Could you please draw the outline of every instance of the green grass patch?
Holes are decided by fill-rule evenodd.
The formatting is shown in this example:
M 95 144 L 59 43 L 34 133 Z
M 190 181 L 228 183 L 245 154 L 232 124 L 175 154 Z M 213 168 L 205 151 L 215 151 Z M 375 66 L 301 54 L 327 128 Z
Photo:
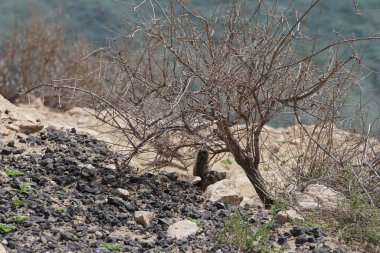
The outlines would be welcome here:
M 12 202 L 10 203 L 16 207 L 20 207 L 24 205 L 25 205 L 25 201 L 22 200 L 17 197 L 13 197 L 11 201 Z
M 380 243 L 380 214 L 378 209 L 369 203 L 369 202 L 365 194 L 353 194 L 340 204 L 340 212 L 337 212 L 337 218 L 338 228 L 343 238 L 348 239 L 356 238 L 365 240 L 369 241 L 373 243 Z
M 260 226 L 257 230 L 253 230 L 253 225 L 247 222 L 237 209 L 235 212 L 230 214 L 227 218 L 224 219 L 224 228 L 216 233 L 216 240 L 221 243 L 225 243 L 233 246 L 240 249 L 244 252 L 277 252 L 273 245 L 267 243 L 270 235 L 270 231 L 274 228 L 274 220 Z
M 3 171 L 6 175 L 10 177 L 14 177 L 23 176 L 24 174 L 24 173 L 18 170 L 11 169 L 7 169 Z
M 233 163 L 232 159 L 229 157 L 226 158 L 221 161 L 221 162 L 224 168 L 225 167 L 227 170 L 230 166 L 230 165 L 234 164 Z
M 274 203 L 274 204 L 271 208 L 272 214 L 277 214 L 278 212 L 288 210 L 289 205 L 286 199 L 282 198 L 277 198 Z
M 20 184 L 19 187 L 19 192 L 27 195 L 28 194 L 29 194 L 31 187 L 29 183 L 26 183 L 24 182 Z
M 73 236 L 71 240 L 74 241 L 80 241 L 80 238 L 76 236 Z
M 4 233 L 8 233 L 17 229 L 17 227 L 13 224 L 6 224 L 0 223 L 0 231 L 3 231 Z
M 17 223 L 21 223 L 25 221 L 27 217 L 22 215 L 17 215 L 13 217 L 14 222 Z
M 189 217 L 187 217 L 186 220 L 188 220 L 194 223 L 199 227 L 203 225 L 203 221 L 200 219 L 196 219 Z
M 118 251 L 122 250 L 122 246 L 118 244 L 110 243 L 103 243 L 102 242 L 101 247 L 112 251 Z
M 269 242 L 269 238 L 272 232 L 277 226 L 275 219 L 273 217 L 270 221 L 255 228 L 254 226 L 244 219 L 244 218 L 236 208 L 235 212 L 231 213 L 228 217 L 224 219 L 224 228 L 216 233 L 216 240 L 221 243 L 225 243 L 233 246 L 245 252 L 275 253 L 278 252 L 286 252 L 289 246 L 285 243 L 281 248 L 277 248 Z M 288 202 L 282 198 L 278 198 L 272 208 L 272 215 L 288 209 Z
M 58 207 L 54 208 L 55 213 L 56 212 L 63 213 L 67 210 L 63 207 Z

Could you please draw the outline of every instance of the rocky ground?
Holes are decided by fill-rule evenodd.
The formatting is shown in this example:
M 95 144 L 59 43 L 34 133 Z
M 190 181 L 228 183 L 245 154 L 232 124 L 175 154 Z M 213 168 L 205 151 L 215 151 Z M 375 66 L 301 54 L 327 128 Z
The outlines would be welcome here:
M 175 173 L 155 175 L 151 174 L 135 175 L 119 167 L 117 156 L 104 145 L 89 135 L 76 133 L 75 129 L 59 130 L 50 126 L 46 129 L 28 136 L 19 134 L 17 139 L 6 143 L 2 143 L 0 167 L 1 173 L 0 198 L 0 223 L 9 225 L 11 231 L 0 230 L 0 241 L 6 252 L 110 252 L 105 243 L 119 245 L 122 252 L 237 252 L 238 249 L 219 243 L 215 240 L 215 233 L 223 227 L 223 219 L 233 211 L 220 202 L 213 203 L 206 200 L 199 188 L 191 187 L 188 182 L 180 180 Z M 348 252 L 344 247 L 330 247 L 326 235 L 318 228 L 282 227 L 277 225 L 267 243 L 279 248 L 281 244 L 291 248 L 297 248 L 299 252 Z M 247 205 L 239 209 L 242 214 L 252 225 L 253 230 L 270 219 L 270 212 L 257 206 Z M 185 229 L 191 235 L 181 238 L 180 229 L 172 234 L 168 232 L 174 223 L 185 220 L 195 225 L 195 231 L 191 232 L 191 226 Z M 139 220 L 137 211 L 146 211 L 154 214 L 151 222 L 149 213 L 145 214 L 147 220 Z M 39 147 L 41 152 L 32 153 L 17 147 Z M 12 175 L 10 171 L 18 171 L 20 175 Z
M 217 196 L 221 192 L 225 192 L 223 188 L 233 188 L 234 181 L 223 180 L 212 186 L 204 193 L 198 188 L 192 187 L 187 178 L 175 173 L 149 174 L 134 174 L 127 167 L 119 166 L 121 162 L 120 155 L 103 142 L 89 134 L 77 129 L 50 122 L 33 109 L 21 109 L 4 100 L 0 97 L 0 252 L 198 252 L 241 252 L 241 249 L 219 242 L 216 235 L 225 227 L 225 220 L 237 211 L 249 225 L 249 229 L 257 233 L 270 224 L 269 234 L 255 246 L 258 253 L 261 246 L 262 252 L 332 252 L 337 253 L 356 252 L 333 235 L 329 235 L 319 227 L 297 226 L 288 222 L 303 218 L 296 213 L 288 212 L 275 215 L 251 201 L 243 201 L 238 208 L 222 203 L 226 196 Z M 244 196 L 236 197 L 234 191 L 232 197 L 240 203 Z M 312 186 L 307 196 L 312 196 Z

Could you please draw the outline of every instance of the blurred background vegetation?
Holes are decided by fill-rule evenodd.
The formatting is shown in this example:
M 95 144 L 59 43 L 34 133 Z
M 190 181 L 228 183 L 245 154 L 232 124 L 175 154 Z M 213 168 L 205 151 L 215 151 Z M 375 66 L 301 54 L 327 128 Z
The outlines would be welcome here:
M 28 26 L 30 16 L 41 16 L 47 24 L 55 22 L 63 24 L 65 32 L 63 38 L 64 42 L 69 44 L 76 41 L 86 39 L 91 46 L 97 47 L 106 45 L 106 38 L 110 36 L 110 31 L 123 27 L 124 21 L 134 15 L 130 10 L 143 0 L 44 0 L 13 0 L 11 1 L 0 1 L 0 49 L 5 47 L 3 41 L 7 38 L 11 38 L 16 22 L 19 27 Z M 320 8 L 313 13 L 309 19 L 311 32 L 315 32 L 315 24 L 319 22 L 318 34 L 328 40 L 338 33 L 342 36 L 347 38 L 368 36 L 380 32 L 380 0 L 342 0 L 340 1 L 324 1 Z M 355 91 L 354 100 L 361 100 L 361 106 L 364 104 L 369 106 L 368 115 L 369 119 L 373 119 L 379 115 L 380 95 L 380 41 L 374 41 L 363 44 L 361 50 L 364 56 L 364 62 L 368 68 L 365 74 L 366 78 L 362 80 Z M 292 6 L 301 13 L 309 6 L 311 1 L 303 0 L 279 0 L 280 8 L 286 9 Z M 190 0 L 195 6 L 205 12 L 212 12 L 214 6 L 227 0 L 220 1 Z M 257 0 L 246 0 L 247 12 Z M 359 106 L 356 103 L 351 103 L 351 107 Z M 161 3 L 166 4 L 170 0 L 165 0 Z M 91 52 L 87 47 L 86 53 Z M 269 4 L 275 0 L 268 0 Z M 38 80 L 42 82 L 47 80 Z

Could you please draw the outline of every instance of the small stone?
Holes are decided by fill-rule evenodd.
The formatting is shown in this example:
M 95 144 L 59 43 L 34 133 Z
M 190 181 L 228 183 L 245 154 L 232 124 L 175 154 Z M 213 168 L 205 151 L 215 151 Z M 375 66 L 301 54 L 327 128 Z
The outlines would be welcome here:
M 117 168 L 115 164 L 107 164 L 109 165 L 105 165 L 104 168 L 112 170 L 116 170 Z
M 60 236 L 61 239 L 64 240 L 72 240 L 72 239 L 74 236 L 74 234 L 68 231 L 64 231 L 66 232 L 62 232 Z
M 15 148 L 13 148 L 9 146 L 4 146 L 2 147 L 1 148 L 1 154 L 4 155 L 8 155 L 12 154 L 12 153 L 14 149 Z
M 11 142 L 10 140 L 7 144 L 7 146 L 14 148 L 15 148 L 15 144 L 13 139 Z
M 177 181 L 179 177 L 177 173 L 173 172 L 171 173 L 167 173 L 166 175 L 169 180 L 173 181 Z
M 42 160 L 40 164 L 42 166 L 47 166 L 48 164 L 52 164 L 53 163 L 53 159 L 49 158 L 45 158 L 47 159 Z
M 307 242 L 308 241 L 306 237 L 307 236 L 302 235 L 298 237 L 297 237 L 295 241 L 295 244 L 297 244 L 301 245 Z
M 49 147 L 47 147 L 45 151 L 45 155 L 47 153 L 52 154 L 55 152 Z
M 348 251 L 346 248 L 342 247 L 337 247 L 339 248 L 335 248 L 333 251 L 333 253 L 347 253 Z
M 200 183 L 202 180 L 199 176 L 193 176 L 189 177 L 186 181 L 191 185 L 189 186 L 194 186 Z
M 58 245 L 56 243 L 52 242 L 48 242 L 48 248 L 50 249 L 54 249 L 58 247 Z
M 8 248 L 12 249 L 16 249 L 17 245 L 15 241 L 12 240 L 8 241 L 8 245 L 7 243 Z
M 96 231 L 95 234 L 96 238 L 99 239 L 103 238 L 103 233 L 100 231 Z
M 135 211 L 134 216 L 135 221 L 140 224 L 144 226 L 148 226 L 154 217 L 156 215 L 152 212 L 146 211 Z
M 130 195 L 129 191 L 125 189 L 119 188 L 118 189 L 117 187 L 116 192 L 120 197 L 124 198 Z
M 305 233 L 308 235 L 312 235 L 316 238 L 319 238 L 323 236 L 323 234 L 321 230 L 319 229 L 321 228 L 313 227 L 308 227 L 306 228 L 305 229 Z
M 24 149 L 20 149 L 18 148 L 13 150 L 13 154 L 21 154 L 26 150 Z
M 189 236 L 194 235 L 196 234 L 198 230 L 198 226 L 195 223 L 188 220 L 183 220 L 178 222 L 177 222 L 169 226 L 167 233 L 168 233 L 168 237 L 179 240 L 183 239 Z
M 327 253 L 328 251 L 328 249 L 327 248 L 319 247 L 320 248 L 315 248 L 311 250 L 311 253 Z
M 213 202 L 213 207 L 214 205 L 217 209 L 218 210 L 223 209 L 227 208 L 226 207 L 224 203 L 216 202 L 214 204 Z
M 284 224 L 287 222 L 300 221 L 304 221 L 303 217 L 294 210 L 285 210 L 287 211 L 282 211 L 278 212 L 276 216 L 276 219 L 280 225 Z
M 121 198 L 115 197 L 110 197 L 112 196 L 108 197 L 107 202 L 112 205 L 119 206 L 124 206 L 125 204 L 125 203 Z
M 291 230 L 290 231 L 290 232 L 293 237 L 297 237 L 303 234 L 304 233 L 304 229 L 300 228 L 296 226 L 297 227 L 295 227 Z
M 277 241 L 278 244 L 281 245 L 282 245 L 287 242 L 287 237 L 283 236 L 280 236 Z
M 10 182 L 8 181 L 10 180 L 8 176 L 2 172 L 0 172 L 0 185 Z

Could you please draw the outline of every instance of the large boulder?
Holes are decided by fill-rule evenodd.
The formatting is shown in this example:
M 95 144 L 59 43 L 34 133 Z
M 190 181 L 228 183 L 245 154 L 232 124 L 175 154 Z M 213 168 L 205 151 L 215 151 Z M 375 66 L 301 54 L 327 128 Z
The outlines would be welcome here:
M 224 179 L 224 180 L 219 181 L 207 187 L 206 191 L 204 192 L 204 196 L 209 200 L 213 202 L 219 202 L 237 206 L 239 206 L 243 199 L 243 197 L 232 182 L 228 179 Z
M 292 196 L 293 198 L 294 204 L 302 211 L 313 211 L 321 208 L 320 204 L 317 201 L 317 200 L 307 194 L 299 192 L 294 192 Z
M 0 253 L 6 253 L 6 250 L 2 244 L 0 242 Z
M 340 193 L 326 186 L 318 184 L 312 184 L 310 185 L 309 185 L 305 188 L 304 193 L 308 194 L 308 195 L 317 200 L 317 202 L 321 205 L 323 209 L 333 210 L 337 208 L 339 204 L 343 202 L 344 198 L 343 194 Z
M 284 211 L 281 211 L 276 214 L 276 219 L 279 224 L 284 224 L 288 222 L 300 221 L 304 221 L 304 219 L 297 211 L 293 210 L 288 210 Z
M 307 211 L 313 211 L 317 209 L 332 210 L 337 209 L 339 205 L 343 203 L 344 199 L 344 195 L 326 186 L 318 184 L 312 184 L 308 185 L 302 193 L 296 191 L 293 195 L 293 200 L 300 210 Z

